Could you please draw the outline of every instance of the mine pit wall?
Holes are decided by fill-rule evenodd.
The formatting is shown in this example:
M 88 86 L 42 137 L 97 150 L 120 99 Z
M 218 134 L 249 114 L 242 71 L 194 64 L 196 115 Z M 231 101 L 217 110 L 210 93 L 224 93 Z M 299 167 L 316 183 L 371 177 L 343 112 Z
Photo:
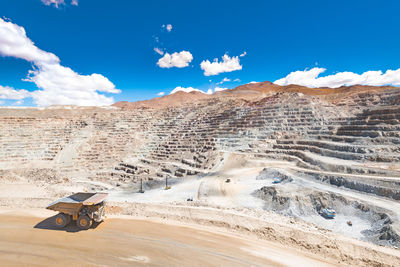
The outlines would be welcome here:
M 400 200 L 400 177 L 398 181 L 394 181 L 376 180 L 370 181 L 366 180 L 360 180 L 344 176 L 336 175 L 329 175 L 317 173 L 307 172 L 302 173 L 319 181 L 327 183 L 339 187 L 343 187 L 354 190 L 362 192 L 379 196 L 391 198 L 395 200 Z
M 400 177 L 399 161 L 400 157 L 400 106 L 395 100 L 399 98 L 399 89 L 379 92 L 373 95 L 364 93 L 343 98 L 335 104 L 320 97 L 291 93 L 282 93 L 253 102 L 236 99 L 213 99 L 176 107 L 158 110 L 148 109 L 124 110 L 112 110 L 96 108 L 37 110 L 1 110 L 0 147 L 0 165 L 3 170 L 18 170 L 32 168 L 45 172 L 49 169 L 54 170 L 60 178 L 82 177 L 115 185 L 127 184 L 144 180 L 162 180 L 166 178 L 179 178 L 206 173 L 214 169 L 221 162 L 224 152 L 240 152 L 259 159 L 282 159 L 296 162 L 299 167 L 322 173 L 311 175 L 316 179 L 355 190 L 398 199 L 398 183 L 389 181 L 382 185 L 372 185 L 359 179 L 355 181 L 350 178 L 343 179 L 340 174 L 371 175 L 378 177 Z M 328 180 L 323 172 L 331 172 Z
M 265 186 L 254 192 L 255 196 L 265 201 L 265 209 L 289 216 L 294 217 L 301 218 L 305 220 L 313 216 L 319 216 L 322 209 L 329 207 L 334 209 L 349 222 L 353 219 L 355 219 L 353 227 L 358 227 L 358 224 L 366 225 L 367 228 L 361 231 L 362 239 L 381 245 L 400 246 L 400 235 L 393 229 L 392 225 L 393 221 L 386 211 L 378 207 L 366 205 L 356 200 L 350 200 L 342 196 L 332 193 L 328 193 L 314 190 L 295 194 L 291 193 L 283 192 L 273 186 Z
M 398 233 L 398 216 L 391 210 L 381 206 L 373 201 L 367 202 L 352 197 L 348 194 L 343 195 L 308 186 L 304 184 L 304 177 L 299 180 L 299 174 L 269 167 L 263 169 L 256 178 L 258 180 L 263 180 L 266 185 L 253 192 L 254 197 L 264 200 L 264 209 L 288 216 L 302 219 L 313 223 L 323 227 L 333 227 L 338 232 L 381 245 L 400 246 L 400 236 Z M 323 217 L 322 209 L 331 208 L 337 212 L 336 218 L 329 224 L 329 218 Z M 276 178 L 280 178 L 280 182 L 276 184 L 272 183 Z

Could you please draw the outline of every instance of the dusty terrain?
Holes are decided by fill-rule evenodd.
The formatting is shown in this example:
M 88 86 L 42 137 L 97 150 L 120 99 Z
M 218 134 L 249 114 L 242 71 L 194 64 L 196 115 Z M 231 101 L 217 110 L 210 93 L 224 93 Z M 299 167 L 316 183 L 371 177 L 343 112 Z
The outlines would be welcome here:
M 3 265 L 11 266 L 32 265 L 38 266 L 59 264 L 65 266 L 77 265 L 94 266 L 128 266 L 144 264 L 152 266 L 223 266 L 283 266 L 296 266 L 300 264 L 310 266 L 329 266 L 325 259 L 309 253 L 285 248 L 276 244 L 251 238 L 219 231 L 198 227 L 185 226 L 124 218 L 109 218 L 106 222 L 96 225 L 95 230 L 78 232 L 76 227 L 70 226 L 65 230 L 55 230 L 50 219 L 15 214 L 9 211 L 0 215 L 0 257 Z M 29 236 L 29 242 L 25 239 Z M 50 216 L 55 214 L 45 214 Z
M 215 251 L 224 255 L 237 255 L 255 264 L 291 265 L 279 248 L 284 247 L 296 254 L 308 265 L 306 260 L 343 265 L 379 265 L 400 266 L 399 248 L 400 244 L 400 89 L 393 87 L 352 86 L 334 89 L 322 88 L 308 88 L 292 85 L 283 87 L 266 82 L 246 85 L 211 95 L 196 93 L 179 93 L 147 101 L 132 103 L 122 102 L 106 108 L 62 107 L 13 109 L 0 108 L 0 208 L 12 212 L 1 216 L 1 230 L 9 224 L 8 219 L 13 220 L 28 232 L 24 236 L 46 234 L 50 238 L 82 238 L 87 242 L 103 231 L 131 231 L 120 222 L 142 225 L 141 219 L 163 224 L 155 226 L 163 237 L 170 224 L 185 223 L 192 230 L 200 231 L 224 232 L 233 243 L 246 238 L 270 250 L 276 245 L 275 257 L 266 257 L 267 252 L 246 249 L 239 252 L 214 239 Z M 31 214 L 25 223 L 20 214 L 15 214 L 18 208 L 42 208 L 55 199 L 79 191 L 109 191 L 109 214 L 130 216 L 128 220 L 114 219 L 85 233 L 70 233 L 34 228 L 38 213 Z M 321 210 L 328 207 L 334 208 L 338 216 L 329 220 L 320 215 Z M 164 251 L 159 254 L 142 253 L 156 264 L 161 263 Z M 180 239 L 175 241 L 192 247 L 189 239 Z M 198 257 L 205 251 L 194 249 L 193 258 Z M 138 193 L 141 180 L 146 193 Z M 166 178 L 172 189 L 164 190 Z M 115 237 L 112 242 L 129 242 Z M 308 259 L 309 251 L 318 258 Z M 219 257 L 223 264 L 231 259 Z M 186 231 L 179 228 L 173 228 L 178 233 Z M 240 265 L 250 264 L 230 261 Z

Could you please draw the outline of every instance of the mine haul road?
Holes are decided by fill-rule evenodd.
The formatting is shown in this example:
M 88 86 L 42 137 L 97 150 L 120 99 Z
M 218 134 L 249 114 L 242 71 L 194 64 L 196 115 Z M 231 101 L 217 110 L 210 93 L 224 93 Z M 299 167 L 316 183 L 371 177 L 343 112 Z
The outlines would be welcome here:
M 200 227 L 192 226 L 173 225 L 129 218 L 110 218 L 93 229 L 85 231 L 78 231 L 72 224 L 63 230 L 55 230 L 51 223 L 51 218 L 56 213 L 51 213 L 38 211 L 38 215 L 31 211 L 24 215 L 19 211 L 0 212 L 0 258 L 1 266 L 139 266 L 143 265 L 152 266 L 332 266 L 318 256 L 290 249 L 255 238 L 224 232 L 212 232 Z

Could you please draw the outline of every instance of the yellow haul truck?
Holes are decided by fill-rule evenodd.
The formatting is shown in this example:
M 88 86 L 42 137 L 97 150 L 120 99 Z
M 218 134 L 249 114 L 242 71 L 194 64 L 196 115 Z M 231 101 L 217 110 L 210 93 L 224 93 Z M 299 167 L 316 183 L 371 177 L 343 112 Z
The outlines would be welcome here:
M 69 224 L 72 220 L 76 221 L 77 226 L 81 229 L 89 229 L 94 221 L 99 222 L 103 221 L 105 216 L 105 200 L 109 194 L 105 193 L 84 193 L 80 192 L 82 193 L 77 193 L 64 198 L 62 198 L 52 203 L 45 208 L 60 212 L 59 214 L 55 216 L 55 224 L 58 228 L 62 228 Z

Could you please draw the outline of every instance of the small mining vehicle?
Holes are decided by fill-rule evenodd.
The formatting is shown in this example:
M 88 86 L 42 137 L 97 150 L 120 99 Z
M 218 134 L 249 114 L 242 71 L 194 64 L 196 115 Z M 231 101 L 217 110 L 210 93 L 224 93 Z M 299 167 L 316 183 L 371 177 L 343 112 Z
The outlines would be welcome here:
M 65 227 L 67 225 L 72 221 L 76 221 L 76 224 L 80 229 L 85 230 L 90 228 L 93 222 L 100 222 L 104 220 L 105 216 L 105 200 L 109 194 L 105 193 L 86 193 L 80 192 L 60 199 L 50 204 L 45 208 L 56 211 L 60 212 L 55 217 L 55 223 L 56 227 L 61 228 Z
M 336 215 L 336 211 L 333 209 L 329 207 L 330 208 L 326 208 L 322 209 L 321 214 L 324 218 L 330 219 L 334 219 Z

